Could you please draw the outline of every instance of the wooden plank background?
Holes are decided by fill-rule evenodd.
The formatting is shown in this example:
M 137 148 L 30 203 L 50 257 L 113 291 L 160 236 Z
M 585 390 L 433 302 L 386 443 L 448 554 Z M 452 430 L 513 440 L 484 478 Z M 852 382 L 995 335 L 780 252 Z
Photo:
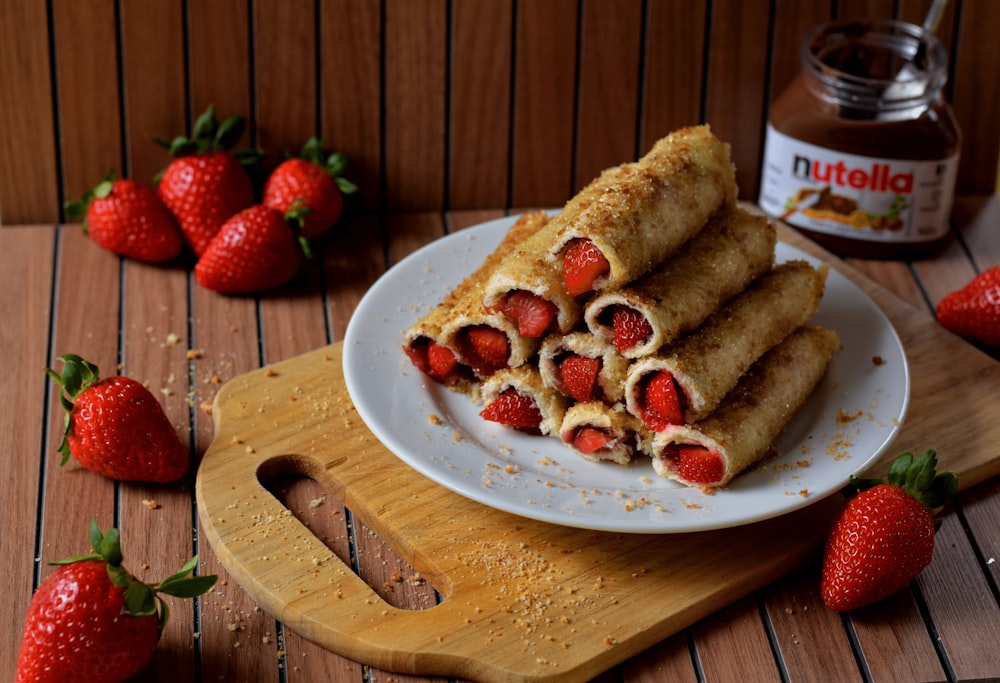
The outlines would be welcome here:
M 706 121 L 733 146 L 743 199 L 755 199 L 768 104 L 796 73 L 801 38 L 812 24 L 831 18 L 896 16 L 919 24 L 932 0 L 351 0 L 50 0 L 0 0 L 0 220 L 6 224 L 52 224 L 63 220 L 62 202 L 79 196 L 109 170 L 148 182 L 169 160 L 152 139 L 187 131 L 199 113 L 213 102 L 222 117 L 239 112 L 250 119 L 243 145 L 261 145 L 267 153 L 262 173 L 315 133 L 350 156 L 349 176 L 362 188 L 362 206 L 393 211 L 517 208 L 560 205 L 602 168 L 639 156 L 657 138 L 680 126 Z M 1000 41 L 996 41 L 1000 4 L 994 0 L 951 0 L 938 32 L 950 51 L 951 77 L 946 91 L 966 136 L 958 183 L 961 195 L 992 192 L 1000 146 Z

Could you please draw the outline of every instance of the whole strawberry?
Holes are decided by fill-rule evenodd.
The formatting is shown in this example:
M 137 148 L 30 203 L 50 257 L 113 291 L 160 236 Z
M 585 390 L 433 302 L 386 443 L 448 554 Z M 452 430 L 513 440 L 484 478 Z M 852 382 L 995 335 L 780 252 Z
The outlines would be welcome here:
M 323 141 L 314 136 L 304 145 L 299 158 L 289 158 L 276 167 L 266 181 L 263 192 L 262 203 L 284 213 L 299 205 L 309 210 L 304 216 L 301 231 L 303 238 L 312 239 L 322 234 L 335 224 L 342 212 L 344 204 L 344 194 L 356 193 L 356 187 L 342 176 L 347 164 L 347 157 L 342 153 L 326 154 L 323 148 Z
M 154 263 L 170 260 L 179 255 L 183 245 L 180 233 L 171 214 L 158 195 L 149 187 L 131 179 L 117 179 L 112 170 L 96 187 L 84 194 L 82 199 L 64 204 L 68 218 L 83 221 L 83 230 L 98 246 L 123 256 L 140 261 Z
M 903 453 L 891 464 L 887 484 L 878 479 L 864 480 L 852 477 L 851 483 L 859 492 L 851 498 L 836 520 L 827 541 L 822 568 L 821 593 L 825 606 L 836 611 L 850 611 L 882 600 L 907 585 L 931 562 L 933 552 L 936 524 L 932 511 L 944 505 L 957 489 L 957 476 L 952 472 L 936 473 L 936 453 L 932 448 L 915 459 L 912 453 Z
M 121 375 L 100 379 L 98 367 L 74 354 L 65 354 L 58 357 L 64 364 L 60 375 L 48 367 L 46 371 L 62 388 L 60 401 L 66 411 L 65 432 L 59 448 L 64 466 L 71 455 L 85 468 L 115 480 L 165 483 L 177 480 L 188 470 L 189 455 L 154 395 L 139 382 Z
M 156 140 L 169 150 L 173 159 L 160 175 L 157 190 L 166 205 L 176 218 L 185 240 L 196 255 L 200 256 L 226 220 L 239 211 L 252 205 L 254 201 L 253 183 L 243 166 L 255 163 L 260 157 L 260 150 L 229 151 L 241 136 L 245 125 L 244 117 L 234 115 L 219 124 L 215 118 L 214 106 L 210 106 L 196 121 L 193 138 L 177 137 L 170 141 Z
M 290 280 L 298 271 L 303 255 L 303 245 L 296 236 L 293 221 L 296 217 L 295 212 L 285 215 L 270 207 L 258 204 L 239 212 L 227 221 L 202 255 L 195 267 L 195 280 L 206 288 L 225 294 L 251 293 L 273 288 Z
M 937 305 L 936 312 L 938 323 L 953 332 L 988 347 L 1000 347 L 1000 265 L 982 272 L 965 286 L 945 296 Z
M 156 584 L 145 585 L 123 568 L 119 532 L 113 528 L 103 535 L 94 519 L 90 526 L 90 537 L 94 553 L 53 563 L 60 566 L 40 584 L 29 605 L 20 647 L 15 683 L 116 683 L 134 676 L 149 663 L 167 620 L 168 610 L 159 594 L 188 598 L 203 594 L 216 583 L 216 576 L 189 576 L 198 564 L 196 556 L 176 573 Z

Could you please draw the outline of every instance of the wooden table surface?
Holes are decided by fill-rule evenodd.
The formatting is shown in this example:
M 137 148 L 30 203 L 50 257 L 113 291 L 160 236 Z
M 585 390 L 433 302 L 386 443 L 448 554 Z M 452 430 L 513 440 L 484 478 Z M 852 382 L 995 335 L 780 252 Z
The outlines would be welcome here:
M 121 529 L 127 565 L 141 578 L 156 581 L 177 569 L 193 553 L 200 553 L 199 573 L 217 573 L 221 580 L 209 594 L 188 606 L 172 601 L 171 619 L 152 663 L 138 681 L 386 681 L 429 680 L 376 669 L 318 648 L 265 613 L 228 575 L 200 534 L 194 491 L 195 466 L 213 439 L 211 401 L 222 384 L 241 374 L 342 339 L 350 314 L 368 286 L 392 263 L 439 236 L 504 214 L 480 211 L 351 217 L 323 244 L 316 263 L 291 285 L 259 297 L 222 297 L 195 285 L 187 263 L 153 266 L 124 261 L 95 247 L 76 226 L 7 226 L 0 229 L 0 346 L 6 356 L 0 417 L 0 476 L 5 523 L 0 541 L 0 568 L 10 588 L 0 608 L 0 679 L 12 680 L 24 616 L 33 590 L 52 569 L 46 562 L 88 550 L 86 527 L 90 518 Z M 606 681 L 963 681 L 1000 679 L 1000 567 L 1000 481 L 994 478 L 964 491 L 942 523 L 933 564 L 908 588 L 881 604 L 843 617 L 824 609 L 818 596 L 818 562 L 789 568 L 786 577 L 686 629 L 601 676 Z M 193 469 L 179 484 L 163 486 L 117 484 L 70 463 L 60 469 L 57 449 L 63 420 L 56 389 L 42 370 L 70 351 L 97 363 L 105 375 L 119 372 L 144 382 L 158 396 L 193 455 Z M 270 482 L 273 492 L 386 600 L 395 606 L 421 609 L 441 598 L 331 493 L 305 478 Z M 1000 264 L 1000 204 L 996 197 L 960 198 L 954 212 L 955 239 L 938 258 L 914 262 L 851 260 L 854 266 L 918 309 L 930 310 L 940 298 L 986 268 Z M 967 406 L 970 411 L 1000 412 L 996 403 Z

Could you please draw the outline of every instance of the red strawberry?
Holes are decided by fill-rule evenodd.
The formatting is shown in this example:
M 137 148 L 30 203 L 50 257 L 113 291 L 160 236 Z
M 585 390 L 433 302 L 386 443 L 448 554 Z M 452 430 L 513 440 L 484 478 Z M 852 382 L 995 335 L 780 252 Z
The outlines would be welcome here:
M 260 150 L 229 152 L 242 133 L 245 123 L 243 117 L 233 116 L 220 124 L 216 121 L 214 107 L 210 106 L 196 121 L 193 139 L 178 137 L 169 142 L 156 140 L 162 145 L 168 148 L 173 159 L 159 177 L 158 193 L 175 217 L 187 243 L 197 256 L 201 256 L 226 220 L 238 212 L 252 205 L 254 201 L 253 185 L 242 165 L 255 163 L 260 157 Z
M 684 444 L 672 444 L 668 449 L 666 457 L 673 462 L 676 475 L 685 483 L 700 485 L 711 485 L 721 481 L 725 473 L 725 463 L 718 452 L 701 446 Z
M 596 391 L 598 378 L 602 365 L 601 358 L 592 358 L 577 354 L 569 354 L 559 363 L 559 368 L 561 384 L 561 391 L 580 402 L 592 400 Z
M 590 454 L 607 447 L 611 440 L 606 433 L 599 429 L 592 427 L 585 426 L 578 429 L 572 437 L 572 446 L 577 450 L 585 454 Z
M 64 364 L 61 376 L 48 367 L 45 372 L 62 387 L 61 402 L 66 411 L 66 429 L 59 448 L 64 466 L 71 455 L 85 468 L 119 481 L 171 482 L 180 478 L 188 469 L 189 455 L 159 403 L 150 391 L 139 382 L 123 376 L 116 376 L 100 379 L 98 367 L 73 354 L 59 355 Z
M 308 209 L 302 225 L 302 236 L 312 240 L 328 230 L 337 220 L 342 212 L 344 201 L 343 195 L 356 192 L 356 187 L 342 176 L 347 164 L 347 157 L 342 153 L 327 155 L 323 148 L 323 141 L 313 136 L 303 147 L 300 158 L 290 158 L 281 163 L 269 176 L 264 186 L 262 203 L 286 214 L 297 202 Z
M 268 206 L 254 205 L 238 213 L 225 222 L 197 262 L 195 269 L 195 278 L 198 283 L 211 290 L 227 294 L 248 293 L 271 289 L 287 282 L 298 272 L 303 257 L 303 246 L 296 236 L 290 220 L 295 216 L 285 216 Z
M 80 200 L 66 203 L 65 208 L 68 218 L 82 219 L 84 232 L 100 247 L 129 258 L 150 263 L 167 261 L 179 255 L 183 245 L 180 233 L 171 214 L 158 195 L 148 187 L 131 179 L 117 179 L 112 170 L 96 187 L 84 194 Z
M 563 267 L 565 288 L 571 296 L 576 296 L 592 291 L 595 280 L 610 271 L 610 264 L 600 250 L 589 239 L 578 239 L 571 242 L 564 255 Z
M 464 330 L 462 345 L 468 363 L 482 376 L 487 376 L 507 366 L 509 355 L 509 342 L 505 333 L 487 325 L 476 325 Z
M 553 329 L 558 310 L 555 304 L 527 290 L 514 290 L 507 295 L 503 303 L 503 312 L 505 316 L 518 324 L 519 333 L 525 337 L 540 337 L 547 331 Z
M 939 323 L 951 331 L 988 347 L 1000 347 L 1000 265 L 982 272 L 964 287 L 949 294 L 937 304 L 936 313 Z
M 646 341 L 653 333 L 653 329 L 645 317 L 638 311 L 629 307 L 620 305 L 613 308 L 612 323 L 614 345 L 619 352 L 625 352 Z
M 671 424 L 683 424 L 683 400 L 674 380 L 668 371 L 661 370 L 654 373 L 645 381 L 641 389 L 643 394 L 642 405 L 642 419 L 647 428 L 656 431 L 661 431 Z
M 169 614 L 159 594 L 188 598 L 203 594 L 215 584 L 216 576 L 189 576 L 198 564 L 196 556 L 176 573 L 154 585 L 143 584 L 123 568 L 118 529 L 110 529 L 103 535 L 94 519 L 90 526 L 90 538 L 94 553 L 54 563 L 61 565 L 40 584 L 29 605 L 20 646 L 15 683 L 62 683 L 68 681 L 85 681 L 89 683 L 119 683 L 139 673 L 151 659 Z
M 896 592 L 908 584 L 930 563 L 933 554 L 935 522 L 931 511 L 944 505 L 957 490 L 957 476 L 952 472 L 936 473 L 936 453 L 932 448 L 915 459 L 912 453 L 904 453 L 891 464 L 887 484 L 878 479 L 864 480 L 851 476 L 852 490 L 861 491 L 852 497 L 836 519 L 827 540 L 822 568 L 821 593 L 827 607 L 836 611 L 850 611 L 878 601 Z
M 511 427 L 528 431 L 538 431 L 542 421 L 542 415 L 534 401 L 531 397 L 522 394 L 513 388 L 508 388 L 482 410 L 480 414 L 484 419 L 502 424 Z
M 431 340 L 427 348 L 428 370 L 430 375 L 442 381 L 447 381 L 456 370 L 458 364 L 458 360 L 454 353 L 446 347 Z

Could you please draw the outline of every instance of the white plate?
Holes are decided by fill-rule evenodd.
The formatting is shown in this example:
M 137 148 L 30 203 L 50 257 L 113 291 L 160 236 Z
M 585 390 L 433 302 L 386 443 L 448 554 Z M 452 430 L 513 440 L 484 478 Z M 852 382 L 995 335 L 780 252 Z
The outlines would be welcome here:
M 845 277 L 831 268 L 823 302 L 813 321 L 838 332 L 842 343 L 823 382 L 776 443 L 777 455 L 736 478 L 728 487 L 709 495 L 658 476 L 644 456 L 630 467 L 587 461 L 556 438 L 526 435 L 482 419 L 468 395 L 447 390 L 415 369 L 401 350 L 404 331 L 433 307 L 493 250 L 515 219 L 507 217 L 454 233 L 423 247 L 392 267 L 366 293 L 348 324 L 342 353 L 347 390 L 366 425 L 400 459 L 433 481 L 475 501 L 522 516 L 552 523 L 595 530 L 650 533 L 689 532 L 746 524 L 797 510 L 841 489 L 852 473 L 858 473 L 886 450 L 898 432 L 908 404 L 909 380 L 906 358 L 895 330 L 877 305 Z M 817 264 L 818 260 L 784 243 L 777 244 L 777 262 L 802 258 Z

